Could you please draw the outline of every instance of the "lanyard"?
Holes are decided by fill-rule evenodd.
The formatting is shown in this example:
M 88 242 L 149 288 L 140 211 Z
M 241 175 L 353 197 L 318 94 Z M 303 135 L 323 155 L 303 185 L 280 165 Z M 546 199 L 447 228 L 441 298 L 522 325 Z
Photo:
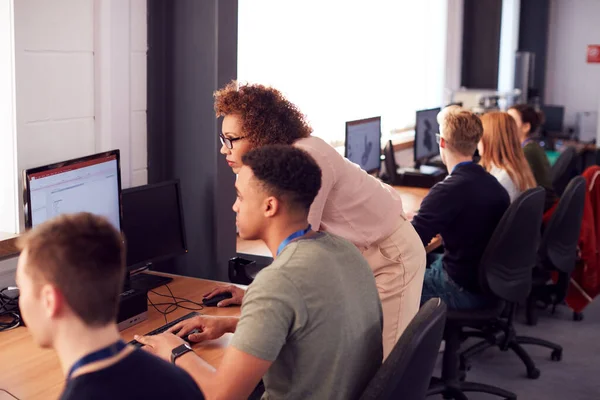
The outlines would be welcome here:
M 523 146 L 524 148 L 526 144 L 532 141 L 532 139 L 530 138 L 526 139 L 521 143 L 522 148 Z
M 124 349 L 126 345 L 121 339 L 113 344 L 89 354 L 83 357 L 76 362 L 71 368 L 67 376 L 67 380 L 70 380 L 75 371 L 87 365 L 92 363 L 110 358 L 116 355 Z
M 311 226 L 310 223 L 306 229 L 297 231 L 293 233 L 285 239 L 284 240 L 279 246 L 277 252 L 277 257 L 286 246 L 292 241 L 297 238 L 305 235 L 311 230 Z
M 470 161 L 464 161 L 459 163 L 453 168 L 453 169 L 451 173 L 452 174 L 456 169 L 458 167 L 462 165 L 472 164 L 474 162 Z

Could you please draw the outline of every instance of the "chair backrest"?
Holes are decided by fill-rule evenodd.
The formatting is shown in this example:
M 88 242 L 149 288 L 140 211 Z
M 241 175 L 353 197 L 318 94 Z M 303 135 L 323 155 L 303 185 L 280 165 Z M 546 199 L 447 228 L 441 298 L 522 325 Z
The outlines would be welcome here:
M 578 174 L 577 167 L 577 153 L 575 147 L 567 147 L 560 155 L 555 163 L 552 167 L 552 184 L 554 189 L 560 197 L 563 194 L 566 187 L 571 180 L 573 178 Z
M 421 400 L 425 398 L 438 354 L 446 318 L 446 306 L 439 298 L 433 298 L 426 302 L 420 309 L 401 336 L 390 354 L 370 382 L 360 398 L 362 400 L 385 400 L 389 399 L 416 400 Z
M 482 257 L 479 270 L 481 286 L 503 300 L 515 303 L 526 299 L 531 289 L 533 268 L 536 264 L 537 249 L 540 242 L 540 233 L 545 197 L 544 188 L 538 187 L 526 191 L 514 200 L 507 210 L 498 224 L 490 240 Z
M 585 180 L 581 175 L 571 180 L 560 200 L 544 232 L 538 254 L 540 258 L 541 264 L 545 266 L 549 269 L 554 269 L 569 274 L 574 270 L 577 253 L 577 248 L 583 215 L 585 197 L 586 193 L 586 184 Z

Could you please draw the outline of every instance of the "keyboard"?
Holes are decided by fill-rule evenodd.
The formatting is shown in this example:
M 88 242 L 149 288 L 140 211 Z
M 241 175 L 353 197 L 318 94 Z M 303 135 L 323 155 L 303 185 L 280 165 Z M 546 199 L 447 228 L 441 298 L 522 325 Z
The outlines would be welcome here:
M 164 325 L 152 331 L 145 334 L 145 336 L 150 336 L 160 334 L 165 332 L 172 327 L 182 321 L 201 315 L 199 312 L 194 311 L 187 314 Z M 138 348 L 144 345 L 135 340 L 131 340 L 128 344 Z M 195 330 L 189 333 L 196 333 Z M 184 340 L 187 341 L 185 337 Z
M 129 286 L 134 289 L 144 291 L 148 291 L 164 285 L 170 283 L 173 279 L 169 277 L 162 276 L 144 273 L 139 273 L 130 277 Z

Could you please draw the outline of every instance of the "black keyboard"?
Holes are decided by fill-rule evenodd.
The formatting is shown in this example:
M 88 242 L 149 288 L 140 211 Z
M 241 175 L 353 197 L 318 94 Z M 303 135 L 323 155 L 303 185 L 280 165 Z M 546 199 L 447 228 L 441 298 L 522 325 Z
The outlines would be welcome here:
M 164 285 L 170 283 L 173 279 L 169 277 L 144 273 L 139 273 L 130 277 L 129 287 L 138 290 L 144 291 L 148 291 Z
M 152 331 L 145 334 L 145 336 L 150 336 L 159 334 L 163 333 L 178 323 L 191 318 L 201 315 L 199 312 L 194 311 L 187 314 L 164 325 Z M 132 345 L 135 347 L 141 347 L 144 345 L 135 340 L 131 340 L 128 344 Z M 189 333 L 195 333 L 195 330 Z M 187 341 L 186 338 L 183 339 Z

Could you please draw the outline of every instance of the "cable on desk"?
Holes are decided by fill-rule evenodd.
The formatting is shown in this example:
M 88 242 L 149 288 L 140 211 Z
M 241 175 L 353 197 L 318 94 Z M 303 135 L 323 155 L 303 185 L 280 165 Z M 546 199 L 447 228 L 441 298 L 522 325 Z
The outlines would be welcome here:
M 16 400 L 19 400 L 19 398 L 18 398 L 8 391 L 4 389 L 0 389 L 0 392 L 3 392 L 7 394 Z
M 205 307 L 202 303 L 195 302 L 191 300 L 185 298 L 174 296 L 172 291 L 171 290 L 168 285 L 163 285 L 166 286 L 169 291 L 170 295 L 168 295 L 156 292 L 153 290 L 151 290 L 152 293 L 158 296 L 172 298 L 174 301 L 174 303 L 178 304 L 179 307 L 196 311 L 201 310 Z M 179 304 L 183 303 L 189 303 L 198 307 L 197 309 L 191 309 L 191 308 L 179 305 Z
M 150 292 L 158 296 L 173 299 L 173 302 L 153 303 L 148 295 L 148 301 L 150 302 L 151 306 L 155 308 L 158 312 L 162 314 L 165 319 L 165 323 L 168 323 L 167 315 L 179 308 L 192 311 L 198 311 L 204 308 L 203 304 L 195 302 L 191 300 L 180 297 L 175 296 L 169 286 L 166 283 L 165 285 L 170 295 L 159 293 L 151 289 Z M 168 306 L 164 311 L 159 309 L 158 306 Z M 186 304 L 189 304 L 196 307 L 191 307 Z M 171 307 L 175 307 L 172 310 Z
M 151 305 L 153 307 L 161 314 L 162 314 L 165 320 L 165 324 L 167 324 L 168 323 L 167 316 L 169 313 L 174 312 L 177 308 L 177 307 L 176 303 L 159 303 L 157 304 L 153 303 L 149 296 L 147 296 L 147 298 Z M 159 309 L 158 306 L 160 305 L 168 305 L 168 306 L 164 311 Z M 175 307 L 172 310 L 171 307 Z
M 17 289 L 14 287 L 7 287 L 0 290 L 0 320 L 0 332 L 11 330 L 17 328 L 21 323 L 21 318 L 18 312 L 18 296 L 14 298 L 3 293 L 7 291 Z M 8 319 L 8 322 L 5 322 L 4 319 Z

